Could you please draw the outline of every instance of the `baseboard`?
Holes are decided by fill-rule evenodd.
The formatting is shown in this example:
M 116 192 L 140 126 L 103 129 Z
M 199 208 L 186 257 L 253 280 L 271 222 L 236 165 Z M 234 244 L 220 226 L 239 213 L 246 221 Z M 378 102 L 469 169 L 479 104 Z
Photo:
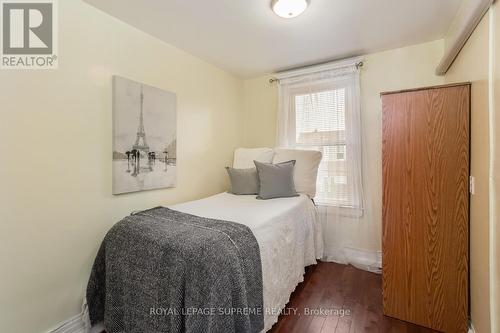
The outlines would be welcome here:
M 87 316 L 87 320 L 89 315 L 84 312 L 83 312 L 65 321 L 55 328 L 46 333 L 100 333 L 104 331 L 104 325 L 101 323 L 98 324 L 89 329 L 86 326 L 85 321 L 83 316 Z
M 469 328 L 468 333 L 476 333 L 476 332 L 472 323 L 473 322 L 469 322 Z
M 369 251 L 351 248 L 348 247 L 343 250 L 352 265 L 360 269 L 369 271 L 379 273 L 381 272 L 382 262 L 382 255 L 381 251 Z
M 382 255 L 381 251 L 370 251 L 346 247 L 334 254 L 327 254 L 322 260 L 334 262 L 342 264 L 350 264 L 360 269 L 376 273 L 381 273 L 382 261 Z
M 87 329 L 86 329 L 84 321 L 82 319 L 82 315 L 81 313 L 69 319 L 62 323 L 56 328 L 49 331 L 48 333 L 87 333 Z

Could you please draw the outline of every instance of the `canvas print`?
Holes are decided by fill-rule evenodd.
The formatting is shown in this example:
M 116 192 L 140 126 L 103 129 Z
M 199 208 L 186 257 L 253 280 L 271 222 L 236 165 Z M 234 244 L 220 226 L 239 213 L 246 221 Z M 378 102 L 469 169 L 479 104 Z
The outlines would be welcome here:
M 176 94 L 120 77 L 114 76 L 113 81 L 113 194 L 117 194 L 172 187 L 176 187 Z

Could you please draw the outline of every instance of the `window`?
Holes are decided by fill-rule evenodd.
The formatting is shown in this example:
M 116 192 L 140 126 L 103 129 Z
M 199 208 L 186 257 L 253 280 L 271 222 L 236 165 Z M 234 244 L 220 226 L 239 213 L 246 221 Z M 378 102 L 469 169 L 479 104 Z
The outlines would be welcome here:
M 322 152 L 323 158 L 318 170 L 316 202 L 322 205 L 356 209 L 361 212 L 363 208 L 361 166 L 361 130 L 359 100 L 359 75 L 356 69 L 344 69 L 340 71 L 333 70 L 319 73 L 307 74 L 288 80 L 280 80 L 280 107 L 278 119 L 278 140 L 280 145 L 304 149 L 318 150 Z
M 346 90 L 345 86 L 340 88 L 297 95 L 294 96 L 296 139 L 296 145 L 306 149 L 320 150 L 324 155 L 318 171 L 316 202 L 341 206 L 352 206 L 351 199 L 347 184 L 347 175 L 345 122 Z

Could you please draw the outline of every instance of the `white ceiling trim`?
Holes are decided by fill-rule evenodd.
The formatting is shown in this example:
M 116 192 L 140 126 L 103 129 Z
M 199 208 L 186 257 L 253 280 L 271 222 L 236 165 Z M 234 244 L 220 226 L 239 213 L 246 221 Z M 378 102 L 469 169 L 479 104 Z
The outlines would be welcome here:
M 495 0 L 480 0 L 476 1 L 464 1 L 457 15 L 452 23 L 448 32 L 445 38 L 445 48 L 444 55 L 436 70 L 436 75 L 445 75 L 464 46 L 485 14 L 486 14 L 494 1 Z

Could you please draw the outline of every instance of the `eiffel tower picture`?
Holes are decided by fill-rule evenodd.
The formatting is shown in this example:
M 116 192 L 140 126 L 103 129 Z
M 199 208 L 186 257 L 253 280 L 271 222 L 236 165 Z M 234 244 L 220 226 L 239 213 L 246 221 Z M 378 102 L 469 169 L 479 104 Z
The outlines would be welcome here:
M 113 194 L 118 194 L 163 188 L 176 187 L 177 161 L 176 94 L 123 78 L 115 76 L 113 82 Z
M 136 150 L 143 153 L 147 156 L 149 154 L 150 150 L 146 140 L 146 135 L 144 125 L 144 118 L 143 114 L 144 104 L 144 88 L 142 84 L 141 86 L 140 99 L 140 108 L 139 125 L 138 127 L 136 140 L 134 146 L 133 144 L 133 149 Z

